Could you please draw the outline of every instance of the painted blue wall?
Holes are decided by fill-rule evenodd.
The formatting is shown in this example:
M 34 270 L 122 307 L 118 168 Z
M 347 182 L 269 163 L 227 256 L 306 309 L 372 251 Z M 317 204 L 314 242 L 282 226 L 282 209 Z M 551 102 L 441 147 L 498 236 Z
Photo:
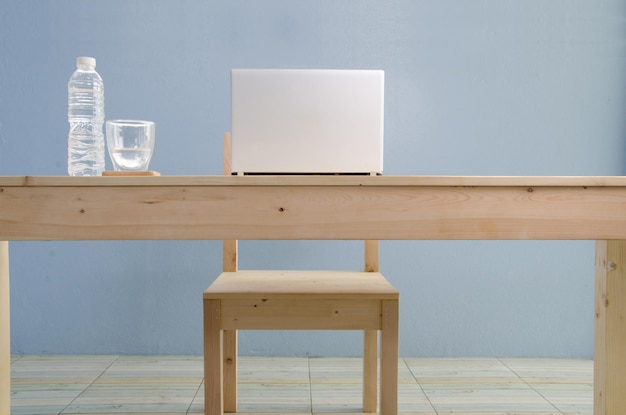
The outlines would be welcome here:
M 0 175 L 65 175 L 67 150 L 66 89 L 77 55 L 95 56 L 106 87 L 106 118 L 142 118 L 157 121 L 157 141 L 151 167 L 167 175 L 221 174 L 222 133 L 229 129 L 229 69 L 242 67 L 383 69 L 386 73 L 386 175 L 623 175 L 626 102 L 626 2 L 615 0 L 427 0 L 336 0 L 302 1 L 180 0 L 34 1 L 4 0 L 0 3 Z M 593 242 L 383 241 L 381 249 L 382 270 L 401 291 L 401 354 L 405 356 L 528 356 L 593 357 Z M 201 354 L 201 292 L 220 271 L 220 243 L 211 241 L 131 241 L 123 242 L 11 242 L 12 352 L 17 353 L 74 353 Z M 361 245 L 354 242 L 277 242 L 242 242 L 242 267 L 313 266 L 321 261 L 325 269 L 348 262 L 347 267 L 360 268 Z M 352 356 L 360 354 L 360 334 L 317 332 L 243 332 L 240 349 L 243 354 Z

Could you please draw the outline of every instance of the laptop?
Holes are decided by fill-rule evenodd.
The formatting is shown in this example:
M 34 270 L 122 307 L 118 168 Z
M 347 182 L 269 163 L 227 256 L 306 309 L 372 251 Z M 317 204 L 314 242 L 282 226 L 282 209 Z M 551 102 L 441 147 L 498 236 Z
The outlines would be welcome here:
M 384 72 L 379 70 L 314 70 L 292 69 L 233 69 L 231 73 L 231 98 L 232 174 L 381 174 L 383 169 L 384 88 Z

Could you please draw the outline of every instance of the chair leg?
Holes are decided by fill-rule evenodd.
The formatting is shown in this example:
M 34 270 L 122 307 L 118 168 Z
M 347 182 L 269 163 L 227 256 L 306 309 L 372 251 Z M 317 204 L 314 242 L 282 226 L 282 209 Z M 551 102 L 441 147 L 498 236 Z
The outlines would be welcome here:
M 398 386 L 398 363 L 399 355 L 398 334 L 399 304 L 398 300 L 383 300 L 382 305 L 382 311 L 381 350 L 381 371 L 380 392 L 381 398 L 380 415 L 397 415 L 398 405 L 397 406 Z
M 223 350 L 224 354 L 223 363 L 224 375 L 223 379 L 224 383 L 224 412 L 237 412 L 237 330 L 225 330 L 223 333 Z
M 220 300 L 203 300 L 204 330 L 204 387 L 205 397 L 204 401 L 205 409 L 205 415 L 223 415 L 223 366 L 222 362 L 223 348 L 223 333 L 220 327 Z
M 372 413 L 377 411 L 377 388 L 378 354 L 378 330 L 365 330 L 364 333 L 363 370 L 363 411 L 366 412 Z

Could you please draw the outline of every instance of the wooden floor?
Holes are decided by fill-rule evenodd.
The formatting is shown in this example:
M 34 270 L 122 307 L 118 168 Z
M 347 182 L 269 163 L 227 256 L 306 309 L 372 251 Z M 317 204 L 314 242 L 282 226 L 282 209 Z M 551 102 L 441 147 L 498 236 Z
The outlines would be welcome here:
M 202 361 L 200 357 L 69 356 L 51 357 L 14 356 L 12 360 L 12 415 L 47 414 L 202 414 L 203 408 Z M 404 358 L 399 361 L 399 410 L 400 414 L 525 415 L 592 414 L 593 398 L 592 374 L 593 364 L 588 360 L 522 359 L 428 359 Z M 354 358 L 244 358 L 240 360 L 239 412 L 307 414 L 316 413 L 359 413 L 361 409 L 361 360 Z

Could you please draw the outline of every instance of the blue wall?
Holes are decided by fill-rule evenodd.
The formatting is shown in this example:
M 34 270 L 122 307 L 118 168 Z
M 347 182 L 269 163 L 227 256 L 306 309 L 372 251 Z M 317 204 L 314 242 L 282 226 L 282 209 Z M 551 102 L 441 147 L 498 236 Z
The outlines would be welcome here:
M 142 118 L 157 121 L 157 136 L 152 168 L 168 175 L 221 174 L 222 133 L 229 129 L 229 70 L 238 67 L 318 68 L 370 68 L 386 70 L 386 175 L 623 175 L 626 102 L 626 3 L 622 1 L 557 0 L 399 0 L 241 1 L 189 0 L 25 1 L 0 1 L 0 175 L 65 175 L 67 147 L 67 82 L 79 55 L 95 56 L 106 87 L 106 118 Z M 382 270 L 401 291 L 401 355 L 406 356 L 532 356 L 593 357 L 593 243 L 588 241 L 498 242 L 383 241 L 381 249 Z M 127 242 L 11 242 L 12 352 L 17 353 L 74 353 L 201 354 L 201 292 L 221 270 L 220 243 L 211 241 L 135 241 Z M 242 266 L 277 267 L 287 257 L 291 265 L 310 266 L 322 259 L 325 269 L 348 260 L 348 267 L 360 267 L 361 246 L 353 242 L 277 242 L 242 242 Z M 302 355 L 359 355 L 359 333 L 243 332 L 240 349 L 243 354 Z

